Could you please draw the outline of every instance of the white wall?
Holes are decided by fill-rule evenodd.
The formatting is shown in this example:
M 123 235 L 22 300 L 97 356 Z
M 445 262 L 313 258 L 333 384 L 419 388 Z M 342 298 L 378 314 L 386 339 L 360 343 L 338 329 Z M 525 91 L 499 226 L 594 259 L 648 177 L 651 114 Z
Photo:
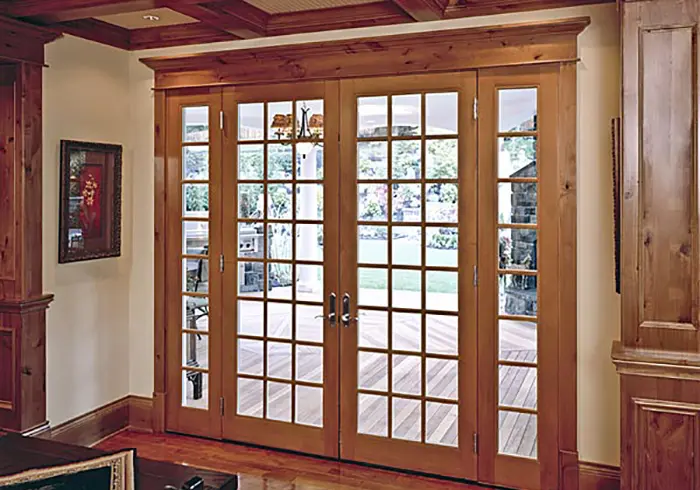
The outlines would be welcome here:
M 578 103 L 579 117 L 578 152 L 578 219 L 579 447 L 582 460 L 619 464 L 619 392 L 617 378 L 609 356 L 612 339 L 619 338 L 619 300 L 614 291 L 612 224 L 611 173 L 609 130 L 610 119 L 618 113 L 619 91 L 619 54 L 617 15 L 613 4 L 536 12 L 279 37 L 123 54 L 85 41 L 65 40 L 49 46 L 49 63 L 53 65 L 47 72 L 45 135 L 46 139 L 45 228 L 46 289 L 58 293 L 49 318 L 49 407 L 52 423 L 98 406 L 128 390 L 137 395 L 152 396 L 153 384 L 153 73 L 137 60 L 141 57 L 369 36 L 590 15 L 593 23 L 579 37 L 580 54 Z M 124 257 L 117 261 L 56 267 L 55 222 L 57 144 L 60 137 L 68 137 L 125 142 L 126 151 Z M 123 69 L 124 57 L 128 56 L 128 70 Z M 108 107 L 111 121 L 102 117 Z M 72 395 L 67 388 L 77 388 Z
M 128 53 L 77 38 L 66 37 L 46 46 L 47 68 L 44 72 L 43 180 L 43 276 L 45 290 L 55 294 L 55 299 L 49 310 L 47 324 L 47 373 L 48 419 L 54 426 L 121 397 L 129 393 L 129 281 L 131 268 L 132 170 L 129 137 L 129 105 Z M 120 144 L 124 145 L 123 208 L 123 248 L 122 258 L 58 265 L 58 243 L 59 144 L 61 139 L 67 139 Z

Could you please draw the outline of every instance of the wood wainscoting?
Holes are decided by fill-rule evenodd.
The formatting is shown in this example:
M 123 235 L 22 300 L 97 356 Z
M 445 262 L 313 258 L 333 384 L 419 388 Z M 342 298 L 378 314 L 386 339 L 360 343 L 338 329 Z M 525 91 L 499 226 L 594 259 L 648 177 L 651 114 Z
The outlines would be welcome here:
M 579 464 L 579 490 L 620 490 L 620 471 L 619 467 L 581 461 Z

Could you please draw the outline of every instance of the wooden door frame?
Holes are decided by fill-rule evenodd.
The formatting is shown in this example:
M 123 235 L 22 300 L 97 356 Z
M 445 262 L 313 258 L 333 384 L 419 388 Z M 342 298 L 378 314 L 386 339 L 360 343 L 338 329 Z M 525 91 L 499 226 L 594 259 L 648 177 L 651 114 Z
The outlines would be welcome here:
M 250 84 L 307 80 L 331 80 L 372 76 L 458 71 L 494 67 L 552 64 L 559 72 L 557 155 L 559 197 L 557 209 L 559 235 L 557 264 L 560 278 L 576 278 L 576 230 L 577 60 L 577 35 L 591 23 L 588 17 L 545 22 L 441 31 L 366 39 L 329 42 L 149 59 L 141 60 L 155 71 L 155 238 L 154 393 L 153 426 L 155 432 L 164 432 L 166 381 L 165 304 L 166 195 L 165 184 L 167 175 L 166 106 L 169 91 L 176 88 Z M 577 292 L 575 280 L 561 280 L 558 291 L 558 355 L 556 419 L 558 450 L 546 460 L 542 460 L 541 489 L 578 489 L 577 406 Z

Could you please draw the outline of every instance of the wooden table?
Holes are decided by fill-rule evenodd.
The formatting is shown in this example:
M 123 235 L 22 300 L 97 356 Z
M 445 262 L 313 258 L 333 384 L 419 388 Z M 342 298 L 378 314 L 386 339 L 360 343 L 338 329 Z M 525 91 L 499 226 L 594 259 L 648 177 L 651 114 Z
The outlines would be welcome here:
M 66 464 L 96 457 L 107 453 L 97 449 L 69 445 L 48 440 L 23 437 L 17 434 L 0 432 L 0 476 L 5 476 L 31 469 Z M 138 488 L 142 490 L 162 490 L 167 485 L 171 485 L 179 489 L 183 483 L 195 476 L 202 477 L 207 487 L 222 490 L 234 490 L 238 489 L 237 478 L 231 475 L 179 465 L 142 459 L 137 457 L 137 480 Z

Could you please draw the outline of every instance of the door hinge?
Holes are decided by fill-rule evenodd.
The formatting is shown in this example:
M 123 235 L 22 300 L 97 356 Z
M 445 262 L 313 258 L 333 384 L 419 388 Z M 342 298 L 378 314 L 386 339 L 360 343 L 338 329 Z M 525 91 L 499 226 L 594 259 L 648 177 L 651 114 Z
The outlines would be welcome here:
M 223 132 L 224 128 L 224 121 L 225 117 L 224 115 L 224 111 L 220 111 L 220 128 Z
M 222 253 L 220 256 L 219 267 L 220 265 L 220 272 L 223 273 L 225 268 L 225 261 L 224 256 Z
M 475 97 L 473 103 L 473 119 L 476 120 L 478 119 L 478 98 Z
M 224 417 L 225 415 L 225 401 L 224 397 L 221 397 L 220 400 L 220 413 L 221 417 Z
M 473 268 L 473 286 L 478 286 L 478 269 L 476 265 Z
M 478 435 L 477 433 L 473 433 L 473 450 L 474 454 L 478 454 Z

